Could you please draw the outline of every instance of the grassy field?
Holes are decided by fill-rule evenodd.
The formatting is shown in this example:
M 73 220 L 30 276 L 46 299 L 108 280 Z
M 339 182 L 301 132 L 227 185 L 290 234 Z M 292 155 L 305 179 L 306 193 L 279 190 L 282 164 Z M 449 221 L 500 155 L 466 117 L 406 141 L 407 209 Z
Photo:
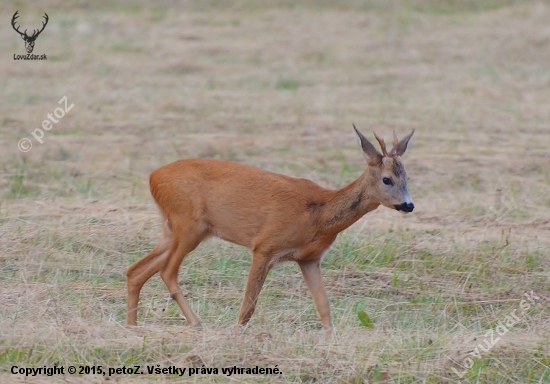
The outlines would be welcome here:
M 159 382 L 432 383 L 550 383 L 550 3 L 543 1 L 481 0 L 345 1 L 240 1 L 162 2 L 118 1 L 111 6 L 49 0 L 37 4 L 8 0 L 0 11 L 0 71 L 0 382 Z M 404 158 L 416 210 L 408 216 L 380 207 L 340 235 L 321 265 L 335 324 L 335 336 L 326 337 L 298 266 L 285 263 L 270 272 L 249 329 L 240 334 L 233 333 L 251 259 L 246 249 L 218 240 L 208 240 L 187 257 L 180 271 L 180 284 L 205 327 L 201 330 L 189 328 L 158 274 L 143 287 L 137 328 L 125 328 L 125 269 L 155 247 L 161 228 L 147 182 L 151 170 L 185 157 L 221 158 L 312 180 L 327 188 L 340 188 L 358 177 L 366 167 L 351 128 L 353 122 L 371 139 L 373 130 L 389 139 L 393 129 L 401 137 L 416 128 L 416 135 Z M 57 365 L 118 367 L 141 365 L 145 375 L 77 375 L 28 377 L 11 375 L 11 367 L 39 367 Z M 281 375 L 148 375 L 145 366 L 202 367 L 279 367 Z M 24 54 L 24 43 L 8 24 L 17 9 L 23 28 L 37 28 L 45 11 L 51 20 L 36 42 L 34 54 L 47 54 L 48 61 L 14 61 L 13 54 Z M 64 96 L 74 107 L 37 141 L 32 135 Z M 26 154 L 17 149 L 21 138 L 28 138 L 33 146 Z M 365 328 L 356 313 L 364 310 L 374 323 Z

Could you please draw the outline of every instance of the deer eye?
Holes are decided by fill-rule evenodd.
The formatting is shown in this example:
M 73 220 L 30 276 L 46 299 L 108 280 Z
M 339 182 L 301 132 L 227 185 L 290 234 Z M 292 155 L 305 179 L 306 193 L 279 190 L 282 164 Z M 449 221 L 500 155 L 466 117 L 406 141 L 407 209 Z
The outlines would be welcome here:
M 384 184 L 390 186 L 388 185 L 393 185 L 393 184 L 392 180 L 386 177 L 385 176 L 382 180 Z

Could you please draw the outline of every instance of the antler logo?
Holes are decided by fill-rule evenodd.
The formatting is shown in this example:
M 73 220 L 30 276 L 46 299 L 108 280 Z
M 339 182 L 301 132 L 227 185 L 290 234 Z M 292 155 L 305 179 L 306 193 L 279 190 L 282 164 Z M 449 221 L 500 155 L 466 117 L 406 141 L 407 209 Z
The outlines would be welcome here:
M 19 27 L 16 27 L 16 20 L 19 16 L 17 10 L 12 18 L 11 24 L 15 31 L 19 33 L 25 42 L 25 47 L 28 54 L 32 53 L 35 45 L 35 41 L 40 34 L 44 29 L 48 22 L 49 18 L 47 14 L 45 13 L 43 25 L 40 30 L 34 29 L 31 36 L 27 35 L 27 29 L 23 33 L 19 31 Z

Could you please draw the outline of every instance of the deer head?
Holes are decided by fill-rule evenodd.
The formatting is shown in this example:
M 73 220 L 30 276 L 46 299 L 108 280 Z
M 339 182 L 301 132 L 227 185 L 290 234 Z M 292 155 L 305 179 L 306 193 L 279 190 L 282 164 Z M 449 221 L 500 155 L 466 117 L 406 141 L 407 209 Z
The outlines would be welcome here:
M 19 16 L 17 10 L 12 18 L 11 24 L 15 31 L 19 33 L 21 37 L 25 42 L 25 46 L 27 53 L 32 53 L 34 48 L 35 41 L 40 34 L 44 29 L 48 22 L 49 18 L 47 14 L 45 13 L 43 25 L 40 30 L 33 30 L 33 34 L 30 36 L 27 35 L 27 29 L 23 33 L 19 31 L 19 28 L 15 26 L 16 20 Z
M 415 207 L 407 189 L 407 182 L 408 178 L 401 160 L 401 157 L 406 150 L 414 133 L 414 128 L 411 134 L 399 141 L 394 131 L 394 141 L 392 150 L 388 153 L 384 140 L 373 133 L 379 143 L 382 151 L 381 153 L 360 133 L 354 125 L 354 129 L 358 137 L 363 154 L 369 165 L 366 175 L 368 179 L 368 184 L 371 189 L 371 194 L 376 198 L 378 203 L 387 207 L 406 213 L 412 212 Z

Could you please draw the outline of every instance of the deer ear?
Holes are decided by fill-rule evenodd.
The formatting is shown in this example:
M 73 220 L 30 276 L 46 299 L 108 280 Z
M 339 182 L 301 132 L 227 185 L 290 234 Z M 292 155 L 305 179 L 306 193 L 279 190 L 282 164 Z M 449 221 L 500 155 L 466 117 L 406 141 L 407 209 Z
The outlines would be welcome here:
M 353 127 L 358 137 L 358 141 L 361 147 L 364 156 L 369 163 L 373 162 L 376 163 L 381 163 L 383 157 L 381 153 L 371 144 L 365 136 L 358 131 L 358 130 L 353 123 Z
M 396 153 L 398 156 L 402 156 L 405 152 L 409 145 L 413 135 L 416 129 L 412 129 L 414 130 L 407 136 L 400 141 L 397 145 L 395 149 Z

